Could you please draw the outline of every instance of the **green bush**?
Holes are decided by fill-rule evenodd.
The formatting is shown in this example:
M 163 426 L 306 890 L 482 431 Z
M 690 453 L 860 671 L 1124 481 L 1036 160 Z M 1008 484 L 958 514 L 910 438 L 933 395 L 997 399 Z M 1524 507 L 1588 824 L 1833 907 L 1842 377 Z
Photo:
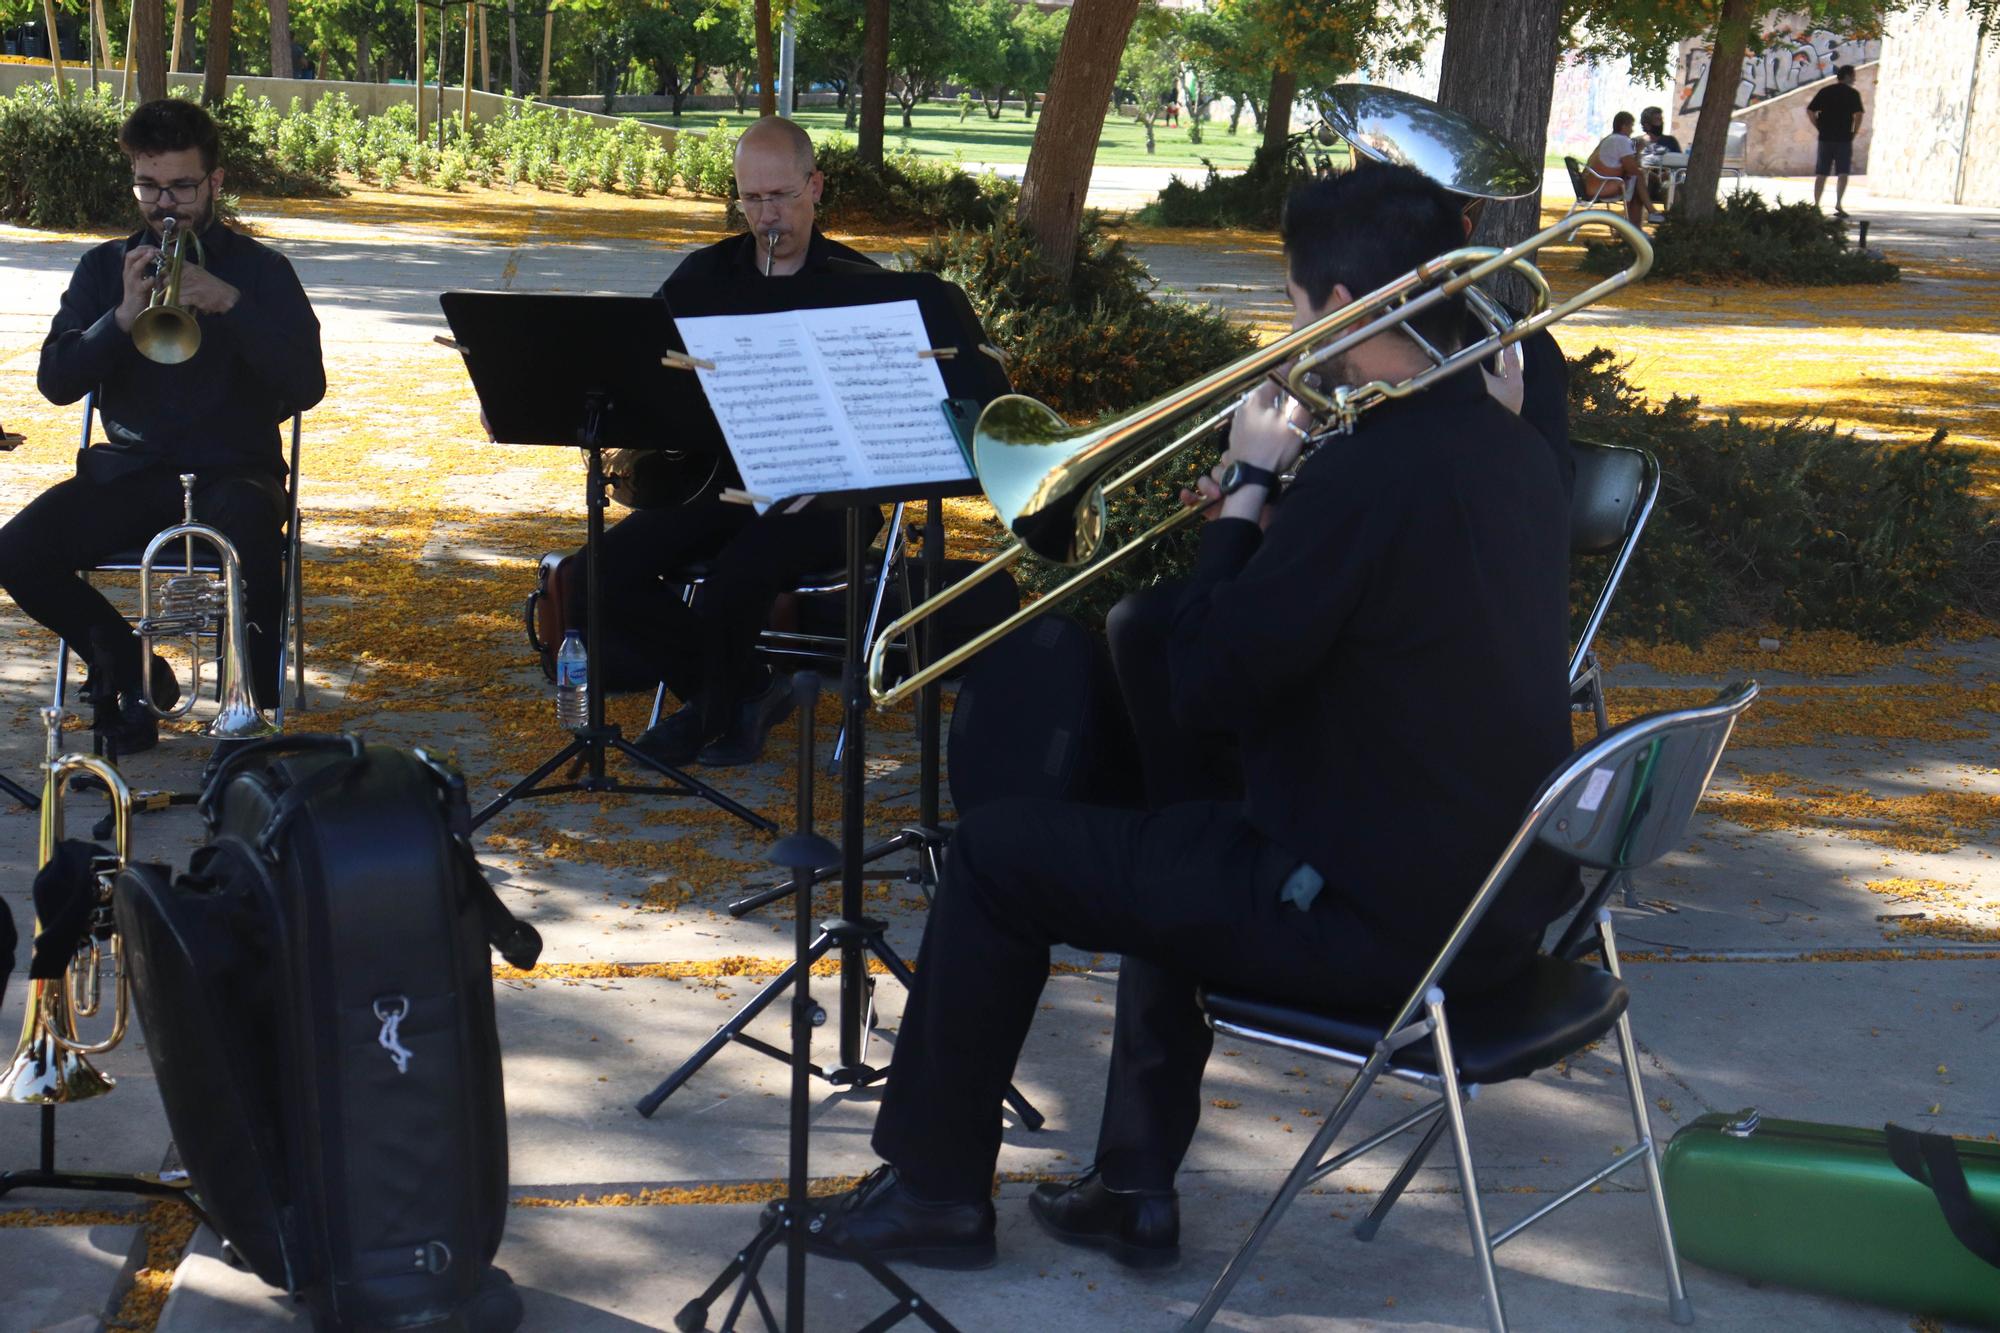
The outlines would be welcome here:
M 986 227 L 1011 213 L 1020 193 L 1017 184 L 990 172 L 974 177 L 952 163 L 932 162 L 905 155 L 888 157 L 880 167 L 864 162 L 853 146 L 838 137 L 817 150 L 817 163 L 827 182 L 820 212 L 823 221 L 839 224 L 873 223 L 883 225 L 927 224 L 934 226 Z
M 1662 494 L 1612 608 L 1608 632 L 1649 641 L 1671 639 L 1695 644 L 1716 628 L 1768 626 L 1845 629 L 1876 641 L 1899 642 L 1922 634 L 1953 604 L 1989 608 L 2000 567 L 2000 522 L 1972 491 L 1971 453 L 1945 443 L 1943 431 L 1917 444 L 1866 441 L 1831 424 L 1802 419 L 1770 425 L 1703 416 L 1697 399 L 1674 397 L 1658 407 L 1646 401 L 1611 353 L 1601 347 L 1570 363 L 1571 431 L 1579 438 L 1646 447 L 1661 461 Z M 1601 578 L 1601 569 L 1580 569 L 1572 603 L 1580 619 Z
M 115 144 L 122 111 L 116 99 L 104 93 L 58 93 L 47 83 L 25 83 L 12 97 L 0 98 L 0 218 L 38 228 L 73 228 L 109 223 L 136 222 L 129 165 Z
M 231 187 L 241 192 L 278 196 L 325 195 L 337 192 L 332 172 L 337 160 L 336 141 L 327 136 L 313 113 L 303 112 L 299 99 L 293 98 L 289 114 L 280 114 L 267 98 L 249 99 L 239 87 L 211 110 L 221 135 L 221 164 Z
M 1738 191 L 1724 197 L 1711 217 L 1692 221 L 1675 212 L 1659 225 L 1652 238 L 1655 260 L 1649 276 L 1698 282 L 1713 279 L 1813 286 L 1883 283 L 1899 280 L 1898 266 L 1849 247 L 1841 220 L 1824 216 L 1815 206 L 1804 202 L 1772 205 L 1754 191 Z M 1623 268 L 1630 260 L 1630 249 L 1622 240 L 1585 242 L 1584 269 L 1607 274 Z
M 1141 209 L 1137 217 L 1145 224 L 1169 227 L 1220 227 L 1235 226 L 1276 229 L 1286 195 L 1299 177 L 1286 168 L 1284 155 L 1260 147 L 1245 172 L 1223 176 L 1207 158 L 1202 159 L 1207 175 L 1200 185 L 1190 185 L 1174 175 L 1154 201 Z
M 733 161 L 737 135 L 724 119 L 718 118 L 712 130 L 704 135 L 685 134 L 677 137 L 675 154 L 678 174 L 683 187 L 694 193 L 720 198 L 734 195 Z

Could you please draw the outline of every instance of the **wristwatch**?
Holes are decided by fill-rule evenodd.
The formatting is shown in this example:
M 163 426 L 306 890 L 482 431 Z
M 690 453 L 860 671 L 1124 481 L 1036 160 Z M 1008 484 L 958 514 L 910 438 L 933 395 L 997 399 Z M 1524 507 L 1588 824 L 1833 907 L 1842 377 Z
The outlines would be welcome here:
M 1249 485 L 1263 486 L 1269 494 L 1276 495 L 1278 475 L 1270 469 L 1238 461 L 1232 461 L 1225 470 L 1219 484 L 1222 494 L 1229 495 Z

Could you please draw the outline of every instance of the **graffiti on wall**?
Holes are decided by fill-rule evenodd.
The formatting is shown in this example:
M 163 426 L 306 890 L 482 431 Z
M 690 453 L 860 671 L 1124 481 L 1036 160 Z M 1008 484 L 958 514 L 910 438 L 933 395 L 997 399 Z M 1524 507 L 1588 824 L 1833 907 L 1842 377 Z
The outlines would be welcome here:
M 1795 27 L 1781 26 L 1767 33 L 1762 49 L 1745 56 L 1734 103 L 1737 110 L 1832 76 L 1840 65 L 1869 63 L 1881 59 L 1880 39 L 1864 39 L 1799 24 Z M 1701 110 L 1710 80 L 1711 50 L 1707 46 L 1690 42 L 1683 46 L 1677 86 L 1678 115 L 1693 115 Z

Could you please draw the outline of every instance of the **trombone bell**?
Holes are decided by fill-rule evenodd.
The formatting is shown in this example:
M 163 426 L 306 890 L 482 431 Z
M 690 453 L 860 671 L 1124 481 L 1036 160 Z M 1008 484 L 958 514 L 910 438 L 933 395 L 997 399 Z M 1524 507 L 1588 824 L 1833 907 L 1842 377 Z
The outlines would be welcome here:
M 1117 462 L 1092 455 L 1104 431 L 1073 428 L 1055 411 L 1025 395 L 1006 395 L 990 403 L 978 419 L 973 447 L 975 470 L 983 490 L 1004 524 L 1033 554 L 1068 565 L 1088 560 L 1102 542 L 1107 517 L 1100 484 L 1104 473 Z

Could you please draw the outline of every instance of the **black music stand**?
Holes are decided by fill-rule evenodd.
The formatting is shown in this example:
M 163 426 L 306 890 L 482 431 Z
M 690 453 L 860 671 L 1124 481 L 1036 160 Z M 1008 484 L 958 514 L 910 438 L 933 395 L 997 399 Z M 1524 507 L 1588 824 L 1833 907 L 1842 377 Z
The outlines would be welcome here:
M 810 1071 L 835 1086 L 865 1086 L 884 1075 L 864 1061 L 865 1026 L 872 1002 L 866 957 L 872 953 L 906 989 L 915 975 L 885 939 L 886 924 L 865 915 L 862 893 L 865 861 L 915 847 L 934 859 L 945 839 L 937 824 L 938 696 L 935 684 L 920 692 L 920 712 L 929 722 L 920 753 L 920 823 L 873 847 L 864 845 L 865 725 L 870 704 L 864 663 L 866 604 L 860 580 L 848 579 L 842 695 L 847 742 L 842 758 L 841 910 L 838 917 L 821 923 L 804 956 L 775 978 L 637 1104 L 646 1117 L 732 1040 L 786 1062 L 791 1055 L 743 1030 L 786 989 L 801 980 L 820 957 L 838 950 L 840 967 L 839 1062 L 831 1067 L 808 1065 Z M 832 276 L 804 275 L 762 285 L 691 283 L 670 287 L 665 294 L 676 316 L 738 314 L 915 300 L 934 348 L 952 349 L 938 364 L 950 399 L 986 402 L 1008 387 L 998 364 L 980 350 L 985 336 L 962 290 L 931 274 L 879 271 Z M 847 559 L 850 572 L 865 562 L 862 511 L 886 502 L 923 498 L 929 505 L 924 551 L 934 588 L 942 565 L 942 498 L 980 492 L 968 462 L 961 473 L 899 485 L 817 494 L 814 504 L 847 508 Z M 1006 1099 L 1029 1129 L 1039 1128 L 1045 1118 L 1010 1085 Z M 810 894 L 795 876 L 774 895 L 799 894 L 795 910 L 802 916 L 811 910 Z M 827 871 L 811 871 L 807 884 L 817 883 Z
M 661 763 L 622 737 L 618 727 L 605 721 L 599 646 L 601 624 L 599 552 L 607 487 L 601 460 L 605 447 L 656 447 L 662 422 L 687 421 L 689 413 L 708 413 L 693 377 L 662 367 L 661 355 L 680 346 L 663 304 L 656 299 L 447 291 L 440 299 L 496 443 L 583 448 L 587 461 L 587 556 L 585 645 L 589 680 L 587 724 L 563 747 L 472 816 L 475 828 L 518 800 L 575 791 L 701 797 L 763 832 L 776 832 L 776 824 L 680 769 Z M 671 786 L 628 783 L 606 772 L 606 756 L 612 751 L 672 781 Z M 574 761 L 584 772 L 545 785 L 545 780 Z

